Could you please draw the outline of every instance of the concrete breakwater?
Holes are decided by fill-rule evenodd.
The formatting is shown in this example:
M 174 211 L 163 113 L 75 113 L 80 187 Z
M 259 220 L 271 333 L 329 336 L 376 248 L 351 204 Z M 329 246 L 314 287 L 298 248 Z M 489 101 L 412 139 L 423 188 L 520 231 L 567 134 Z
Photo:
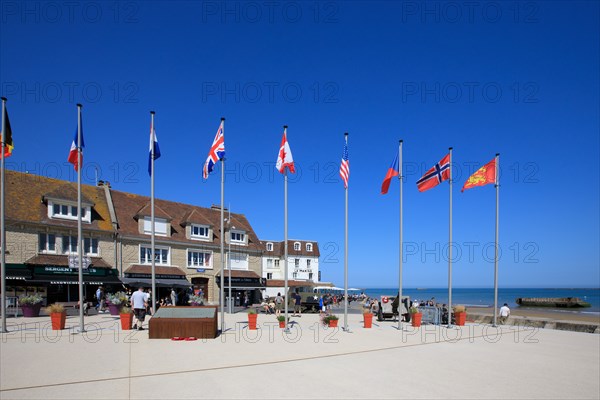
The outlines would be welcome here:
M 596 323 L 573 321 L 541 318 L 518 316 L 510 316 L 504 325 L 525 326 L 530 327 L 559 330 L 580 332 L 600 334 L 600 323 Z M 493 316 L 491 315 L 474 312 L 467 312 L 467 322 L 490 324 L 493 322 Z

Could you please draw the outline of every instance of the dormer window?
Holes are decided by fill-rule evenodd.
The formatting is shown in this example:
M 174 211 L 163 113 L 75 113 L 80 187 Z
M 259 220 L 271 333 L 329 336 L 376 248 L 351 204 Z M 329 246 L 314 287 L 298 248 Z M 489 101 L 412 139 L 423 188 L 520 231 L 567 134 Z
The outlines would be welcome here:
M 167 220 L 162 218 L 155 218 L 155 235 L 163 236 L 167 236 Z M 151 217 L 146 216 L 144 219 L 144 233 L 150 235 L 152 226 L 151 221 Z
M 306 243 L 306 251 L 311 252 L 313 251 L 313 247 L 312 243 Z
M 191 230 L 190 234 L 192 239 L 204 240 L 208 240 L 209 238 L 209 227 L 205 225 L 201 225 L 193 224 L 191 226 Z
M 273 243 L 270 242 L 266 244 L 266 247 L 267 251 L 273 251 Z
M 49 200 L 48 209 L 49 218 L 55 219 L 59 219 L 78 220 L 78 209 L 77 205 L 63 203 L 59 203 L 50 201 Z M 82 206 L 82 221 L 90 223 L 91 207 L 87 206 Z
M 246 235 L 244 231 L 231 231 L 230 234 L 230 239 L 231 243 L 238 244 L 246 244 Z
M 294 245 L 294 250 L 296 251 L 300 251 L 301 247 L 301 244 L 299 242 L 295 242 Z

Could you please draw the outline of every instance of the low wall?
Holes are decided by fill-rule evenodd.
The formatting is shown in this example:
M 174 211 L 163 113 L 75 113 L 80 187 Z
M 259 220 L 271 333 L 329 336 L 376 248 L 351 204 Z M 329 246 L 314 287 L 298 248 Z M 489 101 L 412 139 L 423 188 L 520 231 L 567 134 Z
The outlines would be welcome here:
M 600 334 L 600 324 L 580 322 L 549 320 L 538 318 L 532 318 L 516 316 L 511 316 L 506 321 L 505 325 L 523 326 L 570 331 Z M 468 312 L 467 315 L 467 321 L 477 323 L 489 324 L 493 323 L 493 316 L 484 314 L 480 314 Z

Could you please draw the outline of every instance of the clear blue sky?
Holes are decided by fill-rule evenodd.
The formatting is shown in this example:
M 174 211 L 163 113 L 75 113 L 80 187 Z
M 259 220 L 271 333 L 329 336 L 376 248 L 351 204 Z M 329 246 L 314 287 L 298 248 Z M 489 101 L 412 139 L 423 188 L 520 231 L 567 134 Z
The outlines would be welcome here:
M 205 206 L 220 202 L 218 171 L 204 183 L 201 170 L 221 116 L 226 117 L 227 182 L 225 199 L 235 212 L 245 213 L 261 239 L 283 240 L 283 178 L 273 170 L 284 124 L 289 125 L 288 138 L 300 173 L 289 181 L 289 238 L 319 240 L 323 280 L 343 285 L 343 186 L 338 176 L 344 132 L 349 131 L 350 179 L 349 285 L 363 287 L 396 286 L 398 270 L 398 181 L 393 182 L 388 196 L 379 195 L 381 182 L 396 152 L 398 139 L 403 139 L 406 176 L 404 198 L 406 257 L 404 276 L 405 287 L 444 287 L 447 283 L 448 183 L 424 193 L 417 192 L 415 181 L 454 146 L 454 239 L 462 254 L 454 263 L 454 287 L 488 287 L 493 285 L 494 186 L 459 191 L 471 171 L 501 153 L 500 238 L 503 253 L 500 265 L 500 287 L 599 286 L 599 2 L 291 2 L 87 2 L 76 5 L 58 2 L 2 2 L 0 35 L 0 92 L 7 97 L 16 148 L 7 168 L 66 179 L 76 178 L 66 160 L 76 123 L 76 102 L 84 103 L 86 183 L 94 182 L 94 166 L 115 189 L 148 195 L 147 157 L 150 110 L 156 110 L 156 129 L 163 156 L 156 162 L 156 197 Z

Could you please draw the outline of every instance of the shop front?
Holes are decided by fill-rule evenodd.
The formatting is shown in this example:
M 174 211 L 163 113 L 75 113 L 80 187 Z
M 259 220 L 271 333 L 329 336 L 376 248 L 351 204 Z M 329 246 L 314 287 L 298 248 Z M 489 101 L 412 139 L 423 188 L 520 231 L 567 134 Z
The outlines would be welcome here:
M 157 291 L 156 299 L 160 304 L 160 300 L 170 296 L 172 289 L 178 294 L 178 298 L 184 298 L 183 294 L 188 292 L 192 285 L 185 277 L 185 272 L 176 267 L 169 267 L 155 266 L 155 284 Z M 147 289 L 152 289 L 152 275 L 151 266 L 147 265 L 133 265 L 124 272 L 124 277 L 120 280 L 127 285 L 134 291 L 140 287 Z
M 260 303 L 262 300 L 262 292 L 265 288 L 265 279 L 261 278 L 258 274 L 253 271 L 243 270 L 232 270 L 230 271 L 226 271 L 223 277 L 224 279 L 224 284 L 225 298 L 229 300 L 229 289 L 231 285 L 231 296 L 234 306 L 243 306 L 245 297 L 247 296 L 249 305 Z M 220 289 L 221 281 L 220 275 L 217 275 L 216 281 Z M 229 275 L 231 271 L 231 284 L 230 286 Z

